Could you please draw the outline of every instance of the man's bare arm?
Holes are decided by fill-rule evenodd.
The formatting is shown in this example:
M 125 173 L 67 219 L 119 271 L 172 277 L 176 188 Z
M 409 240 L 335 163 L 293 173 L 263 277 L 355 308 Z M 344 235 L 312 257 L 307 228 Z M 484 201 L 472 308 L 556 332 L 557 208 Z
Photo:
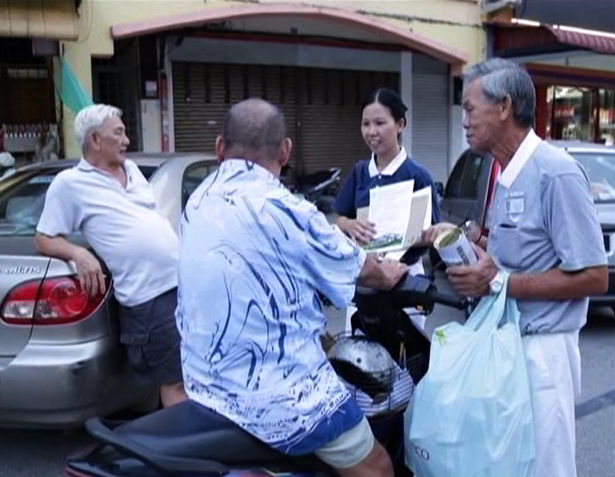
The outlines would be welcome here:
M 92 296 L 106 293 L 105 277 L 100 264 L 96 257 L 85 248 L 74 244 L 61 236 L 52 237 L 41 233 L 37 233 L 34 240 L 39 252 L 45 255 L 56 257 L 65 260 L 71 260 L 75 262 L 79 281 L 82 288 Z
M 515 298 L 526 299 L 563 300 L 582 298 L 588 296 L 599 295 L 605 293 L 608 287 L 608 266 L 586 268 L 575 272 L 567 272 L 557 268 L 540 273 L 511 274 L 508 291 L 510 296 Z
M 507 289 L 510 297 L 522 299 L 564 300 L 580 298 L 604 293 L 608 286 L 608 269 L 605 265 L 596 267 L 589 267 L 579 271 L 567 272 L 557 268 L 542 272 L 528 273 L 511 273 Z M 467 266 L 450 267 L 447 269 L 449 280 L 458 294 L 464 296 L 477 297 L 489 294 L 489 284 L 498 271 L 498 267 L 490 256 L 482 249 L 476 246 L 475 250 L 479 259 L 477 263 Z

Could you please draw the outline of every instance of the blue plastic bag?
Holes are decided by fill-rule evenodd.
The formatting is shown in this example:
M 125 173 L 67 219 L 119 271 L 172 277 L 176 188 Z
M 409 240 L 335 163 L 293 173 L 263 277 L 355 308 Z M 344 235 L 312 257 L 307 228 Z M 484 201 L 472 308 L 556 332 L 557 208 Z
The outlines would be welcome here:
M 533 421 L 528 377 L 519 327 L 519 313 L 515 299 L 506 299 L 506 284 L 500 294 L 483 298 L 464 326 L 453 322 L 436 329 L 433 336 L 428 372 L 416 387 L 413 400 L 404 415 L 405 454 L 406 464 L 419 477 L 530 477 L 534 475 L 535 447 Z

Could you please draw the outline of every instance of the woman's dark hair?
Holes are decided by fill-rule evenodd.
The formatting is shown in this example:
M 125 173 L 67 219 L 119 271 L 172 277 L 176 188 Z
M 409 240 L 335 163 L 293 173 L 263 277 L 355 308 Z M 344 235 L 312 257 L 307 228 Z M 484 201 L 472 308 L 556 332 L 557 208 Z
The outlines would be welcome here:
M 405 114 L 408 108 L 406 107 L 398 93 L 391 89 L 387 88 L 380 88 L 371 92 L 365 99 L 360 110 L 362 111 L 369 105 L 376 103 L 381 104 L 389 109 L 392 116 L 396 122 L 403 120 L 403 126 L 407 125 Z

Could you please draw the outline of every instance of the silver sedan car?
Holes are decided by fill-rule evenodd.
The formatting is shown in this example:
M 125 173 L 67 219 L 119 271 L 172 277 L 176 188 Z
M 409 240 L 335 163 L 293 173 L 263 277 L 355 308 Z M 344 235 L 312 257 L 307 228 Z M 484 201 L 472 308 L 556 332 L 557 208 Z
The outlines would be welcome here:
M 22 168 L 13 175 L 0 181 L 0 427 L 77 427 L 90 416 L 107 414 L 143 401 L 152 390 L 136 385 L 128 369 L 123 349 L 119 342 L 116 314 L 117 306 L 110 286 L 105 296 L 92 299 L 80 289 L 71 263 L 37 254 L 33 238 L 42 209 L 47 188 L 57 173 L 76 164 L 75 160 L 59 160 Z M 217 168 L 215 157 L 198 154 L 135 154 L 128 157 L 135 161 L 152 185 L 163 212 L 177 231 L 181 211 L 189 196 L 203 179 Z M 83 244 L 83 238 L 75 236 L 68 239 Z

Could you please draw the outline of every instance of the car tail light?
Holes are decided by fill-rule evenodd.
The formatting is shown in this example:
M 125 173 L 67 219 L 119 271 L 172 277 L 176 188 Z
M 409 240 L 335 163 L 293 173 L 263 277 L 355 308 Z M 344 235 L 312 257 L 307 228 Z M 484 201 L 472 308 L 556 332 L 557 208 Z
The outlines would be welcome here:
M 59 277 L 50 279 L 30 281 L 20 284 L 9 292 L 2 306 L 1 317 L 5 323 L 20 325 L 52 325 L 72 323 L 87 317 L 99 307 L 104 299 L 105 294 L 100 294 L 94 297 L 89 296 L 80 286 L 79 281 L 72 277 Z

